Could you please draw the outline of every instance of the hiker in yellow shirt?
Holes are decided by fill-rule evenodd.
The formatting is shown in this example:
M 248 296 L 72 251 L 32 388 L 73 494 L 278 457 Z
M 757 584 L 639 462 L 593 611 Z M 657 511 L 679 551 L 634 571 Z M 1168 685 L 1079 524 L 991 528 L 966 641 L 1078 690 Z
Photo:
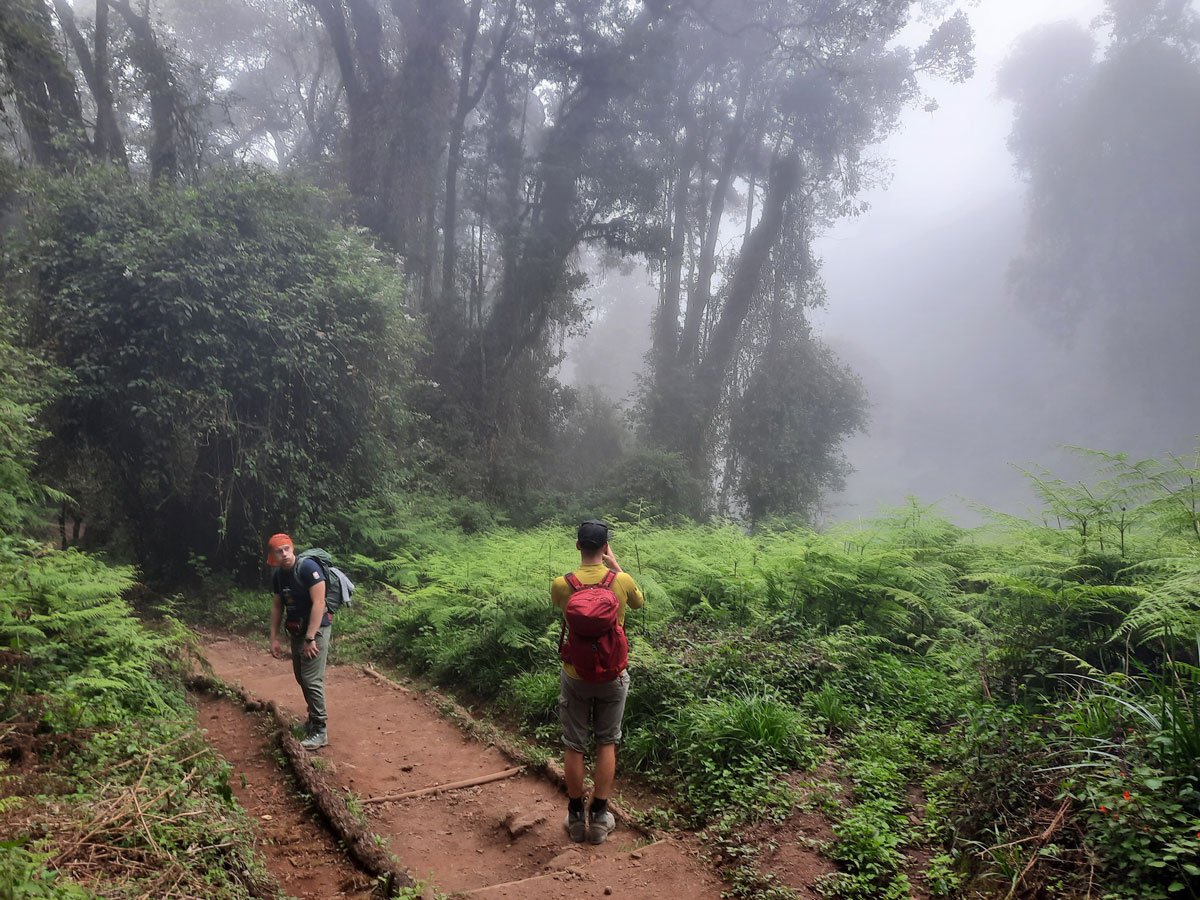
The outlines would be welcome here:
M 610 527 L 601 520 L 587 520 L 578 527 L 576 546 L 581 556 L 581 565 L 573 572 L 553 580 L 550 599 L 565 617 L 559 646 L 563 664 L 560 679 L 559 713 L 565 748 L 564 765 L 569 804 L 565 827 L 572 841 L 602 844 L 616 824 L 607 806 L 616 772 L 616 748 L 621 738 L 621 725 L 629 684 L 626 668 L 628 647 L 623 628 L 626 610 L 642 608 L 645 598 L 631 576 L 621 568 L 609 545 Z M 595 736 L 596 752 L 592 799 L 585 813 L 583 798 L 586 748 L 590 732 Z

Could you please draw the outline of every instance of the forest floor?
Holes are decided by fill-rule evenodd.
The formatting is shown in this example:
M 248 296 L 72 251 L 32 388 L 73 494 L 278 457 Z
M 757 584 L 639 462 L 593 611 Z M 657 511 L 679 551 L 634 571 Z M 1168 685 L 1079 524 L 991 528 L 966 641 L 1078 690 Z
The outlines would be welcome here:
M 530 770 L 471 787 L 382 802 L 365 802 L 376 798 L 504 772 L 517 765 L 497 748 L 472 739 L 444 717 L 424 691 L 386 682 L 358 666 L 329 666 L 326 679 L 330 744 L 318 752 L 318 773 L 365 815 L 369 828 L 408 872 L 440 893 L 481 898 L 671 897 L 703 900 L 720 898 L 724 885 L 696 835 L 680 832 L 650 838 L 624 821 L 603 845 L 572 844 L 563 829 L 566 801 L 558 786 Z M 235 701 L 198 692 L 195 698 L 209 742 L 232 764 L 231 787 L 244 808 L 260 824 L 260 848 L 286 893 L 303 898 L 366 897 L 373 886 L 317 821 L 277 761 L 262 718 Z M 272 659 L 265 645 L 211 633 L 202 639 L 201 650 L 218 679 L 261 701 L 273 701 L 282 712 L 302 719 L 305 707 L 289 661 Z M 817 896 L 811 882 L 832 868 L 814 852 L 805 851 L 810 860 L 786 860 L 787 881 L 804 896 Z

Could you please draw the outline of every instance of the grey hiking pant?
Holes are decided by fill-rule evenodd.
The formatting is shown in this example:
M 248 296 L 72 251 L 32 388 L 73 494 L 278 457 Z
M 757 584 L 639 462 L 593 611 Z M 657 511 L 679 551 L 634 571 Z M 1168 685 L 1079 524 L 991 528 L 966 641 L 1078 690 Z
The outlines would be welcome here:
M 307 705 L 308 723 L 311 729 L 325 731 L 327 718 L 324 685 L 325 670 L 328 656 L 331 633 L 331 624 L 320 628 L 316 635 L 316 641 L 319 651 L 318 655 L 312 659 L 306 659 L 303 654 L 304 644 L 304 633 L 291 636 L 291 653 L 295 678 L 300 686 Z

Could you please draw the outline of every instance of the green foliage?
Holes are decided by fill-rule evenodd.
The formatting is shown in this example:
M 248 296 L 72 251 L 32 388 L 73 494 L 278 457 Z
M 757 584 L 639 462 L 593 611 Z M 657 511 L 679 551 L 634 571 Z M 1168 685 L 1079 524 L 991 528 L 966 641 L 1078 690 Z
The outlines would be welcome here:
M 0 883 L 3 887 L 1 897 L 26 900 L 90 900 L 94 895 L 77 885 L 60 879 L 56 873 L 45 868 L 50 854 L 31 852 L 27 847 L 27 841 L 0 841 Z
M 164 689 L 163 678 L 170 671 L 172 652 L 180 646 L 181 633 L 168 622 L 168 630 L 161 634 L 150 631 L 135 618 L 121 594 L 133 584 L 131 569 L 114 567 L 76 551 L 20 557 L 14 562 L 0 563 L 0 649 L 9 651 L 5 658 L 7 677 L 0 682 L 0 708 L 9 713 L 36 700 L 45 722 L 58 729 L 112 724 L 132 715 L 162 715 L 179 712 L 183 701 L 178 690 Z
M 130 895 L 153 895 L 172 886 L 180 895 L 241 897 L 261 896 L 269 882 L 254 851 L 253 827 L 235 801 L 229 783 L 230 768 L 207 744 L 193 720 L 140 718 L 89 736 L 68 759 L 68 772 L 76 789 L 42 812 L 52 839 L 70 848 L 87 835 L 87 850 L 73 849 L 59 855 L 60 866 L 80 873 L 76 878 L 109 894 L 116 882 Z M 132 866 L 122 860 L 127 857 L 144 860 L 146 865 Z
M 77 511 L 86 520 L 111 518 L 148 571 L 182 574 L 189 558 L 200 554 L 215 564 L 260 567 L 262 535 L 284 528 L 301 533 L 329 512 L 405 476 L 402 453 L 411 416 L 405 403 L 418 343 L 414 324 L 403 308 L 402 283 L 362 235 L 328 222 L 329 206 L 315 190 L 252 169 L 215 172 L 199 190 L 135 184 L 118 172 L 97 168 L 66 178 L 30 178 L 25 187 L 27 234 L 8 248 L 9 267 L 24 274 L 14 282 L 33 346 L 70 372 L 73 378 L 47 415 L 53 437 L 45 468 L 56 484 L 82 500 L 104 496 L 92 486 L 112 482 L 117 510 L 89 507 Z M 83 472 L 71 464 L 82 456 L 98 466 Z
M 909 849 L 924 842 L 931 852 L 929 886 L 942 895 L 1076 890 L 1094 860 L 1096 883 L 1116 897 L 1139 882 L 1169 893 L 1175 880 L 1192 878 L 1186 830 L 1195 818 L 1198 714 L 1186 616 L 1176 631 L 1154 630 L 1145 604 L 1177 579 L 1181 604 L 1200 551 L 1187 519 L 1142 512 L 1163 497 L 1146 489 L 1126 511 L 1128 526 L 1105 524 L 1103 551 L 1094 516 L 1085 532 L 1070 515 L 1035 523 L 999 518 L 996 525 L 966 532 L 914 502 L 865 524 L 822 532 L 777 526 L 750 534 L 730 526 L 615 521 L 613 549 L 644 590 L 649 605 L 629 617 L 631 687 L 626 709 L 622 763 L 664 788 L 689 821 L 713 823 L 730 873 L 743 893 L 778 889 L 759 875 L 736 833 L 750 819 L 787 816 L 795 801 L 793 773 L 826 760 L 850 786 L 842 801 L 822 804 L 835 833 L 828 853 L 841 867 L 822 890 L 843 897 L 906 896 Z M 395 497 L 388 508 L 378 504 L 358 533 L 365 566 L 388 587 L 368 594 L 356 620 L 347 620 L 347 650 L 390 657 L 513 712 L 533 739 L 558 747 L 552 724 L 558 677 L 558 617 L 547 600 L 549 581 L 577 564 L 572 528 L 554 525 L 520 532 L 494 523 L 480 533 L 466 534 L 444 502 L 404 505 Z M 1128 788 L 1137 802 L 1121 814 L 1136 834 L 1093 812 Z M 1038 837 L 1062 808 L 1060 832 L 1048 843 Z M 1077 667 L 1087 674 L 1064 681 L 1062 667 Z M 1104 493 L 1091 487 L 1072 494 L 1075 500 Z M 923 795 L 924 822 L 911 820 Z M 1182 478 L 1162 490 L 1190 490 Z
M 808 704 L 823 729 L 828 733 L 842 733 L 850 729 L 858 720 L 853 709 L 844 699 L 836 687 L 828 683 L 808 696 Z
M 805 328 L 798 334 L 772 342 L 737 400 L 730 419 L 730 445 L 735 467 L 735 488 L 752 523 L 778 516 L 812 520 L 825 493 L 841 489 L 848 466 L 839 450 L 843 441 L 866 424 L 866 392 L 859 378 Z
M 589 492 L 589 500 L 594 507 L 628 511 L 638 507 L 647 515 L 699 516 L 703 507 L 703 483 L 689 470 L 687 461 L 678 454 L 661 450 L 639 448 L 601 468 L 597 486 Z
M 7 753 L 10 734 L 32 739 L 39 752 L 27 755 L 19 777 L 31 777 L 37 792 L 23 790 L 17 775 L 5 778 L 5 793 L 30 794 L 21 798 L 21 831 L 15 842 L 0 844 L 0 878 L 17 887 L 14 896 L 89 897 L 93 890 L 108 896 L 157 896 L 172 890 L 183 896 L 261 897 L 267 880 L 254 853 L 249 823 L 235 805 L 228 782 L 229 767 L 208 748 L 184 699 L 179 658 L 185 635 L 169 617 L 153 631 L 139 621 L 122 595 L 132 584 L 131 569 L 111 566 L 79 550 L 22 552 L 0 563 L 0 714 L 9 725 L 0 735 L 0 751 Z M 43 870 L 52 857 L 55 872 Z
M 1115 674 L 1104 680 L 1083 679 L 1083 695 L 1072 706 L 1074 729 L 1061 743 L 1063 753 L 1077 760 L 1068 765 L 1067 795 L 1079 803 L 1088 822 L 1088 844 L 1103 862 L 1116 897 L 1168 897 L 1184 890 L 1185 885 L 1200 886 L 1200 670 L 1187 665 L 1160 674 L 1129 678 Z
M 557 672 L 537 671 L 521 673 L 509 679 L 501 695 L 501 703 L 514 712 L 525 722 L 532 725 L 543 724 L 556 720 L 560 686 Z
M 909 897 L 909 882 L 902 870 L 905 860 L 903 849 L 912 840 L 906 805 L 906 786 L 920 768 L 919 757 L 926 739 L 918 727 L 906 720 L 879 719 L 867 726 L 844 743 L 848 756 L 846 768 L 853 781 L 853 797 L 856 803 L 836 817 L 832 830 L 837 839 L 830 855 L 842 865 L 842 870 L 822 882 L 821 891 L 830 897 Z
M 675 779 L 683 778 L 682 796 L 698 819 L 705 820 L 724 810 L 734 811 L 742 818 L 759 818 L 777 808 L 790 806 L 791 792 L 777 776 L 796 767 L 806 767 L 815 761 L 813 745 L 799 712 L 771 695 L 759 694 L 694 700 L 669 717 L 654 743 L 631 741 L 628 754 L 634 760 L 654 759 Z
M 0 539 L 4 539 L 23 525 L 29 524 L 40 502 L 51 498 L 61 500 L 63 496 L 38 484 L 33 475 L 36 460 L 34 450 L 43 433 L 36 425 L 38 412 L 52 395 L 56 374 L 37 357 L 20 349 L 11 342 L 11 321 L 6 321 L 0 328 Z

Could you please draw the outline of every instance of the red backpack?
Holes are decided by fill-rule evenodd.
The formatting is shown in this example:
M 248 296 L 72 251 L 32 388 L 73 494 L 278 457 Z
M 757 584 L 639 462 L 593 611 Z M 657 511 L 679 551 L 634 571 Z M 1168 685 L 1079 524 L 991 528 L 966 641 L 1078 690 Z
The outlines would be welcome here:
M 573 666 L 581 679 L 590 682 L 604 682 L 616 679 L 628 664 L 628 643 L 624 630 L 619 621 L 619 600 L 611 589 L 617 573 L 610 570 L 599 584 L 583 585 L 573 573 L 568 573 L 565 578 L 573 592 L 565 607 L 559 645 L 560 658 Z

